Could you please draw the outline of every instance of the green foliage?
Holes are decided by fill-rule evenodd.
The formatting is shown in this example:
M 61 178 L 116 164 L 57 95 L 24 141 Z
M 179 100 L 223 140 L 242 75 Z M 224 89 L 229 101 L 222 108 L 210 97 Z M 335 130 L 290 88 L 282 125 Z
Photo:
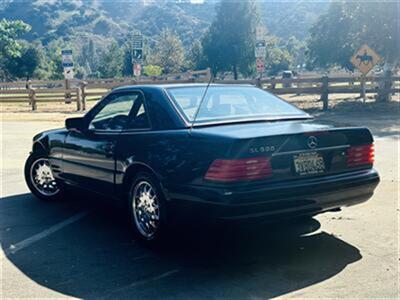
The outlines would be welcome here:
M 291 64 L 292 68 L 302 68 L 306 63 L 306 56 L 307 46 L 305 41 L 301 41 L 296 38 L 295 36 L 291 36 L 286 42 L 285 47 L 287 51 L 291 57 Z
M 21 21 L 10 21 L 3 18 L 0 22 L 0 59 L 3 58 L 7 59 L 10 58 L 15 58 L 20 56 L 22 48 L 21 44 L 17 40 L 20 36 L 29 31 L 31 28 L 29 25 Z
M 43 54 L 40 45 L 26 45 L 20 52 L 20 56 L 10 59 L 5 62 L 5 68 L 12 79 L 27 79 L 27 80 L 33 76 L 35 72 L 41 64 L 43 58 Z
M 98 71 L 99 71 L 100 77 L 105 78 L 120 77 L 122 74 L 122 54 L 120 49 L 117 43 L 113 43 L 107 50 L 100 55 Z
M 275 37 L 270 37 L 267 41 L 267 46 L 266 65 L 266 69 L 269 75 L 277 75 L 281 71 L 287 70 L 291 67 L 293 59 L 287 50 L 283 47 L 278 47 L 278 39 Z
M 188 69 L 193 70 L 202 70 L 207 68 L 208 67 L 206 58 L 204 54 L 201 42 L 197 39 L 192 45 L 189 50 L 187 54 L 187 65 Z
M 79 58 L 78 56 L 78 61 L 80 65 L 84 67 L 85 71 L 87 74 L 91 74 L 93 69 L 94 71 L 97 67 L 98 56 L 96 50 L 94 43 L 94 42 L 91 38 L 88 43 L 84 45 L 83 46 Z
M 253 34 L 255 25 L 257 21 L 257 10 L 254 4 L 248 1 L 233 2 L 228 0 L 222 0 L 217 10 L 217 15 L 202 42 L 202 44 L 207 61 L 211 68 L 214 74 L 223 71 L 232 71 L 236 80 L 239 71 L 246 74 L 251 73 L 251 68 L 254 63 L 254 41 Z
M 11 64 L 14 59 L 21 57 L 22 53 L 23 47 L 21 43 L 18 39 L 19 37 L 30 30 L 30 26 L 22 21 L 10 21 L 3 18 L 0 22 L 0 77 L 9 77 L 14 75 L 9 73 L 9 68 L 5 67 Z
M 144 67 L 144 75 L 149 76 L 158 76 L 162 74 L 162 68 L 160 66 L 154 65 L 147 65 L 145 66 Z
M 311 67 L 321 67 L 325 68 L 337 65 L 344 67 L 351 70 L 353 67 L 350 63 L 350 58 L 353 54 L 362 44 L 366 43 L 374 49 L 385 58 L 386 62 L 393 63 L 399 62 L 400 56 L 400 41 L 398 12 L 400 11 L 400 2 L 366 2 L 342 1 L 340 2 L 332 2 L 327 13 L 320 16 L 319 20 L 311 29 L 311 37 L 308 44 L 309 49 L 308 56 Z
M 164 29 L 158 38 L 157 46 L 151 57 L 149 59 L 150 63 L 162 67 L 165 73 L 172 73 L 181 71 L 185 63 L 184 50 L 182 43 L 178 36 L 168 29 Z
M 261 20 L 269 30 L 270 34 L 286 40 L 293 36 L 299 40 L 303 40 L 307 38 L 309 34 L 309 29 L 317 20 L 319 16 L 327 10 L 330 1 L 307 1 L 301 0 L 279 1 L 264 1 L 260 1 L 260 15 Z

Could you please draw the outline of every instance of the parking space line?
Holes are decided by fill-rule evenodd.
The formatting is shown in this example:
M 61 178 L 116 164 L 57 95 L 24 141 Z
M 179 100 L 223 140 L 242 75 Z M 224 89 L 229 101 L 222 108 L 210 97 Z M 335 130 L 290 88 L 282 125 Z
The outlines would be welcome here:
M 112 290 L 106 294 L 113 294 L 113 293 L 122 291 L 127 289 L 136 287 L 142 285 L 159 280 L 170 276 L 180 271 L 179 269 L 172 269 L 172 270 L 165 272 L 159 275 L 154 276 L 149 278 L 136 281 L 129 284 L 116 289 Z
M 65 220 L 43 231 L 24 240 L 15 244 L 10 246 L 5 252 L 6 255 L 13 254 L 38 241 L 48 236 L 77 221 L 78 221 L 84 217 L 89 213 L 87 212 L 80 212 Z

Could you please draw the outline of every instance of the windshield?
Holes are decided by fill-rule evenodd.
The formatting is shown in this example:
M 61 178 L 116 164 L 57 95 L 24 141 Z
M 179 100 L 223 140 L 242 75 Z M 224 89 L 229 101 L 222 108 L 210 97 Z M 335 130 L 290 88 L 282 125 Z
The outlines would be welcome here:
M 273 95 L 258 88 L 250 86 L 210 86 L 207 91 L 205 97 L 197 114 L 195 123 L 202 123 L 220 121 L 225 121 L 248 119 L 273 119 L 289 117 L 309 117 L 306 113 Z M 181 112 L 189 122 L 193 122 L 195 115 L 205 91 L 205 86 L 192 87 L 184 87 L 168 88 L 167 91 Z

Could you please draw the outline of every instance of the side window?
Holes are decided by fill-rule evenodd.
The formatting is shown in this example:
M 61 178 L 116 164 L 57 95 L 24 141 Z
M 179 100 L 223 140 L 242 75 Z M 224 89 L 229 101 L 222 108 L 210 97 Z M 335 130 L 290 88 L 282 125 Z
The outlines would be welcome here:
M 104 130 L 120 130 L 126 127 L 126 126 L 130 121 L 130 113 L 135 105 L 141 98 L 139 93 L 130 93 L 128 94 L 116 94 L 105 106 L 100 109 L 89 124 L 89 128 Z
M 150 123 L 148 117 L 142 97 L 135 103 L 131 116 L 130 121 L 126 127 L 128 129 L 143 129 L 150 128 Z

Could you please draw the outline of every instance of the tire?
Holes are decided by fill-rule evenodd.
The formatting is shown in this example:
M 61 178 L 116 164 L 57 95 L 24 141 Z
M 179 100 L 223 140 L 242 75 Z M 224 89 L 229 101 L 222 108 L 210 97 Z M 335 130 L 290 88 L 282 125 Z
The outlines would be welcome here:
M 141 240 L 150 245 L 154 245 L 160 243 L 166 235 L 167 229 L 167 215 L 165 198 L 158 180 L 150 174 L 146 172 L 140 172 L 134 177 L 128 197 L 129 216 L 134 230 L 134 234 Z
M 25 180 L 31 192 L 38 198 L 45 201 L 54 201 L 58 200 L 62 198 L 64 194 L 64 190 L 63 186 L 61 182 L 55 180 L 51 171 L 48 160 L 47 156 L 40 154 L 32 153 L 27 159 L 25 165 L 24 172 L 25 176 Z M 39 179 L 36 179 L 35 172 L 40 172 L 41 175 Z

